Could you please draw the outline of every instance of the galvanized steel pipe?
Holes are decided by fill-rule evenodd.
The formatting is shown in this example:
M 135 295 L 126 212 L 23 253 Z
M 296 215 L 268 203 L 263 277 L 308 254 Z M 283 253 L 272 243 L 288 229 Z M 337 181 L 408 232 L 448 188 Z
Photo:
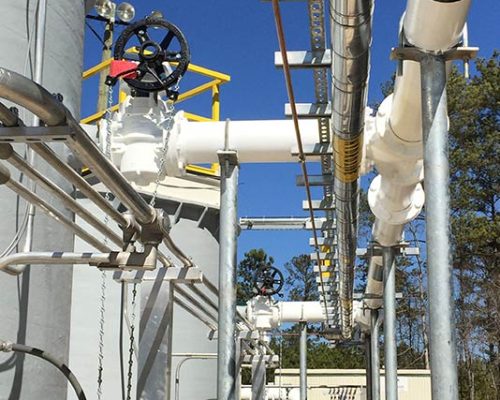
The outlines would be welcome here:
M 384 291 L 383 295 L 384 301 L 384 339 L 385 373 L 385 400 L 398 400 L 397 381 L 397 356 L 396 333 L 396 304 L 395 271 L 396 269 L 394 261 L 394 249 L 390 247 L 383 247 L 384 280 Z
M 221 193 L 220 216 L 220 228 L 219 241 L 220 245 L 219 258 L 219 302 L 218 307 L 219 311 L 218 328 L 218 369 L 217 396 L 218 400 L 234 400 L 236 385 L 236 345 L 235 341 L 236 333 L 236 275 L 237 239 L 239 226 L 238 221 L 237 208 L 238 180 L 239 166 L 228 159 L 221 160 Z
M 430 357 L 432 392 L 433 399 L 446 400 L 458 400 L 458 386 L 454 315 L 454 305 L 452 283 L 452 273 L 450 241 L 450 204 L 449 181 L 448 138 L 447 101 L 446 90 L 446 66 L 444 58 L 438 55 L 427 54 L 421 59 L 422 105 L 422 120 L 424 144 L 424 155 L 425 187 L 427 199 L 426 210 L 426 224 L 429 314 L 430 324 Z
M 381 322 L 380 314 L 378 310 L 371 310 L 371 328 L 370 337 L 371 343 L 370 345 L 371 355 L 370 359 L 371 363 L 370 371 L 371 369 L 372 400 L 380 400 L 380 360 L 379 337 L 379 330 Z
M 301 322 L 300 325 L 301 330 L 300 333 L 300 355 L 299 353 L 300 359 L 300 400 L 307 400 L 307 322 Z

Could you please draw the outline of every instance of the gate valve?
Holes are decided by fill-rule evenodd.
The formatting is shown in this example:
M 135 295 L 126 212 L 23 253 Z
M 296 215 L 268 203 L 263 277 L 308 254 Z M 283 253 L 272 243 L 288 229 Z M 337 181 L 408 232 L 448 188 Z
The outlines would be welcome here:
M 267 296 L 271 296 L 278 293 L 282 289 L 284 282 L 284 278 L 282 272 L 278 269 L 274 267 L 268 266 L 261 266 L 256 272 L 254 276 L 254 288 L 258 295 Z
M 178 27 L 160 18 L 146 18 L 127 27 L 120 35 L 115 45 L 114 54 L 114 60 L 128 62 L 131 69 L 128 71 L 124 69 L 118 75 L 124 79 L 127 84 L 136 90 L 138 94 L 144 93 L 157 92 L 165 90 L 169 99 L 176 101 L 178 94 L 178 90 L 175 86 L 186 72 L 190 62 L 190 53 L 188 44 L 184 35 Z M 110 75 L 109 80 L 110 84 L 116 83 L 117 78 Z M 126 64 L 120 64 L 119 69 Z M 131 47 L 134 51 L 130 52 Z

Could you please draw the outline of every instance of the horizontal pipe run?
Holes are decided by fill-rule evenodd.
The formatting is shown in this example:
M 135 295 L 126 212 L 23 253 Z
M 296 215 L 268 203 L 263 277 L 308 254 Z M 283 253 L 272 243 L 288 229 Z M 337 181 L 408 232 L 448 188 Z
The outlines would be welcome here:
M 217 330 L 216 326 L 212 323 L 206 318 L 201 315 L 190 307 L 182 300 L 177 296 L 174 295 L 174 302 L 194 317 L 201 321 L 203 323 L 210 329 L 213 331 Z
M 99 179 L 132 213 L 141 224 L 151 223 L 155 219 L 155 214 L 154 210 L 129 183 L 110 161 L 109 159 L 104 156 L 93 141 L 89 138 L 87 134 L 73 118 L 69 116 L 68 121 L 69 125 L 74 128 L 77 135 L 66 142 L 68 146 L 79 159 L 86 164 Z
M 195 265 L 194 264 L 190 258 L 175 244 L 168 232 L 164 232 L 164 237 L 163 242 L 170 251 L 183 263 L 185 267 L 192 267 Z
M 45 144 L 41 143 L 34 143 L 29 146 L 51 166 L 56 169 L 59 174 L 70 182 L 86 197 L 98 206 L 104 213 L 108 215 L 121 226 L 128 226 L 128 220 L 117 210 L 81 176 L 67 164 L 58 157 L 56 153 Z
M 0 97 L 7 99 L 27 109 L 35 114 L 48 126 L 58 126 L 67 124 L 73 130 L 73 134 L 66 143 L 73 151 L 96 175 L 100 180 L 135 216 L 140 223 L 146 224 L 152 222 L 155 217 L 154 209 L 150 206 L 103 154 L 79 124 L 71 115 L 69 111 L 44 88 L 23 76 L 7 69 L 0 68 Z
M 4 68 L 0 68 L 0 96 L 27 109 L 36 115 L 46 124 L 50 126 L 59 126 L 65 124 L 68 111 L 65 108 L 55 97 L 41 86 L 35 83 L 29 79 L 17 73 Z
M 203 312 L 204 314 L 215 322 L 217 322 L 217 317 L 208 311 L 201 303 L 179 286 L 176 286 L 175 291 L 185 299 L 189 301 L 192 304 L 199 310 Z
M 4 184 L 28 202 L 39 208 L 51 217 L 63 225 L 85 241 L 100 251 L 106 252 L 110 250 L 105 244 L 101 242 L 65 216 L 59 211 L 47 202 L 24 186 L 16 181 L 12 180 L 10 177 L 10 171 L 2 164 L 0 164 L 0 184 Z
M 197 295 L 202 299 L 213 309 L 218 312 L 218 308 L 217 304 L 204 293 L 194 284 L 192 283 L 187 286 L 188 287 Z
M 111 255 L 108 253 L 82 253 L 60 252 L 30 252 L 28 253 L 18 253 L 7 256 L 0 259 L 0 270 L 11 271 L 15 273 L 16 269 L 15 265 L 34 265 L 38 264 L 47 265 L 84 264 L 101 264 L 111 262 Z
M 71 115 L 69 111 L 44 88 L 23 76 L 0 67 L 0 96 L 22 106 L 34 113 L 48 126 L 57 126 L 66 124 L 73 130 L 73 134 L 67 142 L 68 147 L 89 167 L 106 187 L 132 212 L 139 223 L 146 224 L 153 222 L 156 217 L 155 209 L 150 206 L 115 167 L 108 158 L 104 156 L 97 146 L 90 138 L 80 125 Z M 193 266 L 192 262 L 176 247 L 166 233 L 166 243 L 174 254 L 187 266 Z M 63 167 L 64 172 L 68 174 L 68 169 Z M 47 149 L 37 149 L 43 151 Z
M 200 163 L 214 163 L 219 161 L 217 151 L 225 147 L 226 136 L 229 149 L 234 149 L 238 154 L 238 162 L 243 163 L 286 162 L 297 162 L 298 158 L 295 154 L 298 150 L 294 132 L 293 122 L 288 120 L 260 120 L 254 121 L 195 122 L 181 121 L 178 128 L 178 134 L 174 132 L 169 142 L 169 150 L 167 156 L 168 164 L 177 166 L 179 162 L 183 164 Z M 318 128 L 316 120 L 300 120 L 300 127 L 303 143 L 306 148 L 312 148 L 318 141 Z
M 9 127 L 17 126 L 19 123 L 19 117 L 3 104 L 1 102 L 0 104 L 0 120 L 3 124 L 4 126 Z
M 63 202 L 64 205 L 71 211 L 78 215 L 92 226 L 109 238 L 116 244 L 120 246 L 122 245 L 122 239 L 107 226 L 96 218 L 87 210 L 67 193 L 27 163 L 18 153 L 14 152 L 10 144 L 0 144 L 0 159 L 6 160 L 12 165 L 29 177 L 32 181 L 36 181 L 42 187 Z

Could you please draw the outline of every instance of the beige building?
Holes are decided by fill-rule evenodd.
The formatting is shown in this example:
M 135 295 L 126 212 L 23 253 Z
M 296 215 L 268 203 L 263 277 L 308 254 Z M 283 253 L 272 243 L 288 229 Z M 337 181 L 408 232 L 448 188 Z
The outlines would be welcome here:
M 310 369 L 308 372 L 308 400 L 366 400 L 366 381 L 365 370 L 359 369 L 348 370 L 342 369 Z M 431 400 L 431 379 L 429 370 L 400 370 L 398 373 L 398 388 L 399 400 Z M 280 387 L 285 389 L 290 400 L 298 399 L 299 373 L 299 369 L 283 369 L 280 377 L 279 370 L 276 371 L 274 387 Z M 381 370 L 381 399 L 385 400 L 384 391 L 385 387 L 384 380 L 384 370 Z

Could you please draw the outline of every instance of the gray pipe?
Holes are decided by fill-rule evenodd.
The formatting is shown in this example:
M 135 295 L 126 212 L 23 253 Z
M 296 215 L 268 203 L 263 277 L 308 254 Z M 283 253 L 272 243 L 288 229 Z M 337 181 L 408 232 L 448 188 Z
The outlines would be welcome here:
M 300 400 L 307 400 L 307 322 L 301 322 L 300 325 L 301 329 L 300 336 Z
M 370 359 L 371 361 L 371 366 L 370 368 L 371 372 L 372 400 L 380 400 L 380 361 L 379 338 L 379 330 L 381 322 L 380 314 L 378 310 L 371 310 L 371 331 L 370 335 L 371 345 L 370 343 L 371 355 Z
M 236 331 L 236 268 L 238 221 L 237 209 L 238 177 L 239 169 L 238 165 L 226 159 L 221 161 L 221 191 L 219 244 L 220 242 L 219 259 L 219 305 L 218 335 L 217 396 L 218 400 L 233 400 L 236 388 L 236 345 L 235 341 Z
M 18 182 L 11 179 L 9 170 L 2 164 L 0 164 L 0 185 L 5 185 L 27 201 L 28 202 L 34 204 L 51 217 L 79 236 L 81 238 L 96 248 L 101 251 L 109 251 L 109 248 L 79 226 L 70 220 L 54 207 L 40 197 Z
M 371 341 L 371 337 L 369 333 L 364 334 L 364 349 L 365 355 L 364 359 L 365 365 L 366 392 L 366 400 L 373 400 L 372 374 L 372 366 Z
M 398 400 L 397 381 L 397 358 L 396 335 L 396 295 L 395 280 L 394 249 L 390 247 L 383 247 L 384 278 L 384 289 L 383 293 L 384 303 L 384 344 L 385 366 L 385 386 L 386 400 Z
M 197 300 L 178 285 L 175 290 L 179 294 L 186 299 L 192 304 L 199 310 L 203 312 L 204 314 L 215 322 L 217 322 L 217 317 L 215 316 L 211 313 Z
M 334 135 L 335 167 L 334 188 L 338 234 L 339 274 L 340 284 L 339 291 L 342 335 L 346 338 L 350 338 L 352 334 L 352 307 L 354 272 L 356 252 L 357 222 L 359 187 L 358 182 L 364 124 L 364 116 L 367 98 L 367 84 L 369 68 L 371 38 L 372 0 L 330 0 L 333 60 L 332 77 L 332 131 Z
M 43 122 L 50 126 L 55 126 L 64 125 L 66 120 L 66 110 L 49 92 L 42 87 L 36 84 L 27 78 L 15 72 L 0 67 L 0 97 L 4 98 L 25 108 L 37 115 Z
M 80 216 L 87 222 L 112 240 L 116 244 L 120 246 L 122 245 L 122 239 L 107 226 L 96 218 L 81 205 L 75 201 L 72 197 L 54 183 L 39 172 L 25 161 L 20 155 L 15 152 L 10 144 L 0 144 L 0 159 L 5 160 L 29 177 L 33 181 L 38 183 L 47 191 L 62 201 L 67 208 Z
M 430 337 L 430 355 L 432 391 L 432 399 L 447 400 L 458 400 L 458 391 L 457 364 L 454 319 L 454 308 L 450 243 L 450 227 L 449 216 L 450 212 L 447 103 L 446 88 L 446 66 L 444 57 L 426 53 L 420 61 L 421 71 L 422 120 L 424 144 L 424 179 L 426 195 L 426 224 Z
M 206 318 L 190 307 L 187 303 L 175 296 L 174 298 L 174 302 L 194 317 L 201 321 L 203 323 L 210 329 L 214 331 L 218 330 L 217 329 L 215 325 Z
M 204 360 L 216 359 L 218 355 L 214 354 L 191 354 L 193 355 L 189 355 L 178 363 L 175 374 L 175 395 L 174 399 L 179 400 L 180 388 L 180 372 L 181 368 L 184 364 L 186 362 L 189 360 L 197 359 Z
M 0 96 L 26 108 L 40 117 L 48 126 L 58 126 L 66 123 L 73 129 L 74 135 L 68 139 L 67 144 L 72 150 L 96 175 L 135 216 L 140 223 L 145 224 L 153 222 L 156 216 L 155 211 L 130 184 L 109 160 L 102 153 L 76 120 L 72 117 L 69 111 L 42 87 L 15 72 L 0 68 Z M 186 266 L 193 266 L 192 261 L 188 259 L 186 255 L 177 248 L 169 238 L 164 242 L 176 257 L 182 260 Z
M 16 270 L 15 265 L 31 264 L 50 265 L 84 264 L 95 264 L 108 263 L 111 261 L 111 257 L 109 253 L 81 253 L 59 252 L 30 252 L 28 253 L 17 253 L 1 258 L 0 259 L 0 270 L 9 270 L 14 271 Z
M 19 122 L 19 119 L 17 115 L 10 111 L 11 110 L 4 105 L 5 104 L 0 103 L 0 120 L 3 124 L 3 125 L 8 127 L 17 126 Z
M 41 85 L 43 74 L 45 38 L 46 26 L 47 0 L 40 0 L 38 3 L 36 30 L 35 53 L 35 69 L 33 78 L 34 82 Z M 32 250 L 33 233 L 36 208 L 33 204 L 30 204 L 28 208 L 28 218 L 25 243 L 24 242 L 23 251 L 28 252 Z M 35 162 L 35 154 L 32 149 L 28 147 L 27 156 L 30 165 L 34 166 Z M 39 126 L 40 121 L 38 117 L 34 114 L 32 124 L 34 126 Z M 36 191 L 36 183 L 32 182 L 31 187 L 32 191 Z

